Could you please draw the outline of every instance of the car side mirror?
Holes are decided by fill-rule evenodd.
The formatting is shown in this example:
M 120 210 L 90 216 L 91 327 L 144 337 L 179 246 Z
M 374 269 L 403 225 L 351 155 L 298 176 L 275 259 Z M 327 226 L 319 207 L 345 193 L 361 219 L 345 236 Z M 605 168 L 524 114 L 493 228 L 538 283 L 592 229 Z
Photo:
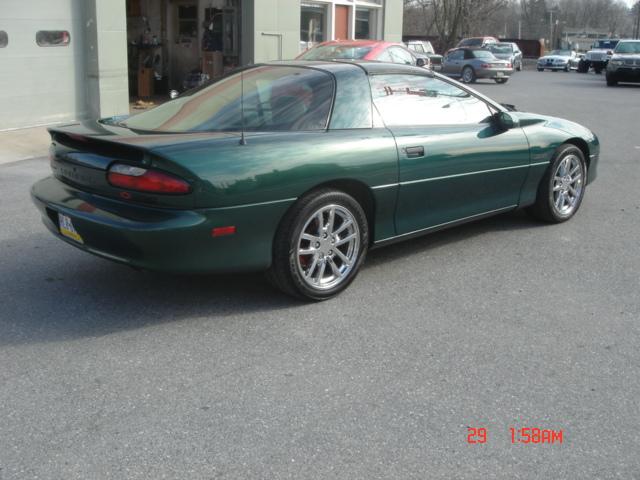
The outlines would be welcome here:
M 426 63 L 424 58 L 417 58 L 416 63 L 417 66 L 419 67 L 423 67 L 427 64 Z
M 519 126 L 519 122 L 517 118 L 509 113 L 502 111 L 497 113 L 495 117 L 498 124 L 501 127 L 505 130 L 513 129 Z

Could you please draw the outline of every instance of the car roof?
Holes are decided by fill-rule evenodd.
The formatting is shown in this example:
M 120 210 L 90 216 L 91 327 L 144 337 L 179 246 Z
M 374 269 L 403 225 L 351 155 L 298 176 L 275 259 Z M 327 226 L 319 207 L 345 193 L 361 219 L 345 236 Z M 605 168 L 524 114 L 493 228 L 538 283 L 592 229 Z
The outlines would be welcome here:
M 323 42 L 315 46 L 335 45 L 356 46 L 383 46 L 402 45 L 396 42 L 391 42 L 376 40 L 332 40 L 330 41 Z
M 342 69 L 349 66 L 363 70 L 368 74 L 400 74 L 404 73 L 411 74 L 417 74 L 425 76 L 433 76 L 433 71 L 424 68 L 410 65 L 381 62 L 370 60 L 359 60 L 338 59 L 334 60 L 295 60 L 267 62 L 266 65 L 309 67 L 325 70 L 330 72 L 338 69 Z
M 455 47 L 449 50 L 449 52 L 457 50 L 476 51 L 487 51 L 491 53 L 491 51 L 485 46 L 480 47 L 478 46 L 462 46 L 458 47 Z

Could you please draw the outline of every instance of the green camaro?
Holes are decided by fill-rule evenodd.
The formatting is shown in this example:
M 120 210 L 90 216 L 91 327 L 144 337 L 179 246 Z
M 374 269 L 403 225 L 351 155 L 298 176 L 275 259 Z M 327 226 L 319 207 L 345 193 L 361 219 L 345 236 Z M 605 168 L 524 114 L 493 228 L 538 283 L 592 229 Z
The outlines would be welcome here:
M 320 300 L 335 296 L 354 279 L 370 248 L 522 207 L 544 221 L 561 222 L 571 218 L 579 208 L 587 184 L 595 179 L 599 148 L 598 138 L 589 130 L 570 121 L 509 110 L 465 86 L 419 67 L 371 62 L 282 62 L 248 67 L 141 114 L 51 129 L 51 175 L 32 186 L 32 196 L 46 226 L 58 237 L 90 253 L 139 268 L 176 272 L 266 271 L 274 284 L 289 294 Z

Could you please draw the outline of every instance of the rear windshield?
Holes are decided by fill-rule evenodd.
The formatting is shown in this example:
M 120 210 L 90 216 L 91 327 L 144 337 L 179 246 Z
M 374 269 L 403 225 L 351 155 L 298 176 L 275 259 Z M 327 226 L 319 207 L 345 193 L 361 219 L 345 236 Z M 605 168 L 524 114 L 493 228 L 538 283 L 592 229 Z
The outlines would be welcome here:
M 571 56 L 571 51 L 567 50 L 554 50 L 548 55 L 563 56 Z
M 301 55 L 298 59 L 305 60 L 321 60 L 344 59 L 363 59 L 372 49 L 372 47 L 341 45 L 323 45 L 312 48 Z
M 486 50 L 472 50 L 472 53 L 475 58 L 482 59 L 490 59 L 495 58 L 493 54 L 490 51 Z
M 120 125 L 136 130 L 166 132 L 239 131 L 243 128 L 248 131 L 280 131 L 321 130 L 326 128 L 333 98 L 334 86 L 333 76 L 325 72 L 308 68 L 280 66 L 259 66 L 244 71 L 242 75 L 238 72 L 206 86 L 188 92 L 155 108 L 131 117 Z
M 640 54 L 640 42 L 622 42 L 617 45 L 615 49 L 615 53 L 628 54 Z
M 495 44 L 488 47 L 492 53 L 497 54 L 510 54 L 513 52 L 512 47 L 511 45 L 495 45 Z

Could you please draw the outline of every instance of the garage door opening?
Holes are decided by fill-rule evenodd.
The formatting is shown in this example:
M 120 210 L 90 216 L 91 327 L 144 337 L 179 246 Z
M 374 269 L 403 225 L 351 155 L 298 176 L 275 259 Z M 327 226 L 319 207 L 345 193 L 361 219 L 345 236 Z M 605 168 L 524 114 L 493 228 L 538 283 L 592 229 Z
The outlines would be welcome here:
M 218 78 L 240 65 L 240 29 L 241 21 L 240 0 L 127 0 L 127 26 L 129 90 L 133 110 L 148 108 L 169 99 L 171 90 L 181 92 Z

